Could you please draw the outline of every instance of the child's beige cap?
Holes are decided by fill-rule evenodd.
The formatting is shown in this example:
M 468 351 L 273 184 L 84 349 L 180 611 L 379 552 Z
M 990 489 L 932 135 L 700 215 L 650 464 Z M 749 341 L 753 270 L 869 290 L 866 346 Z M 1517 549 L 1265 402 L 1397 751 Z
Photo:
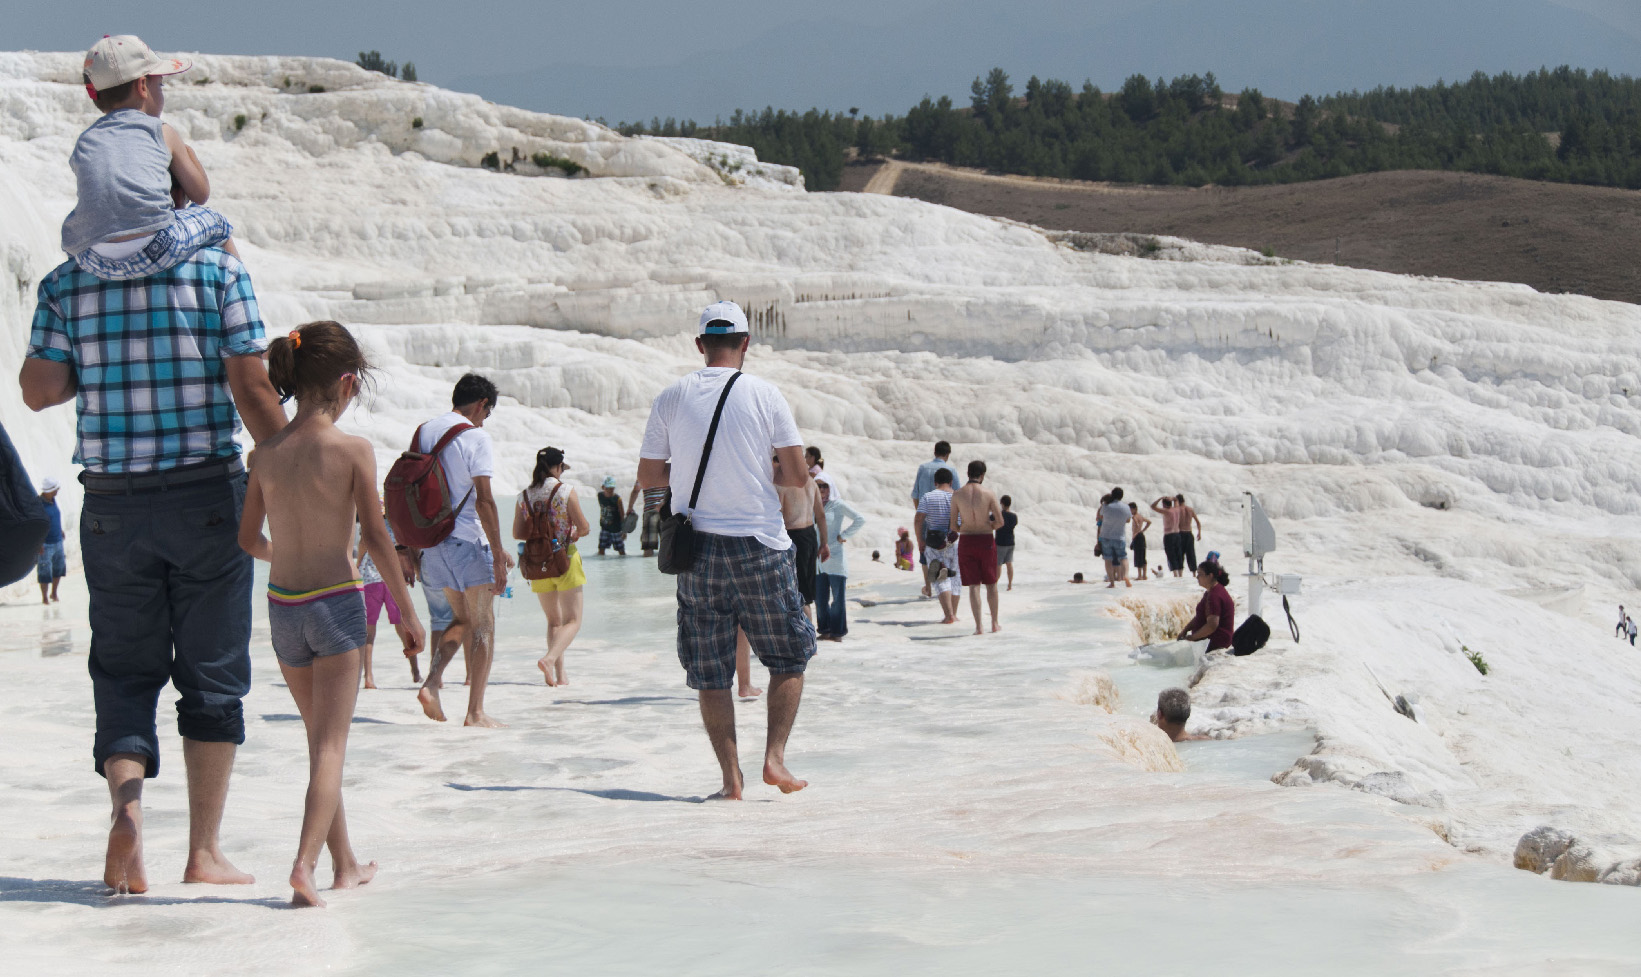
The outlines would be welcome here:
M 84 69 L 89 85 L 100 92 L 152 75 L 172 75 L 187 71 L 192 64 L 185 60 L 160 58 L 139 38 L 134 35 L 105 36 L 86 55 Z

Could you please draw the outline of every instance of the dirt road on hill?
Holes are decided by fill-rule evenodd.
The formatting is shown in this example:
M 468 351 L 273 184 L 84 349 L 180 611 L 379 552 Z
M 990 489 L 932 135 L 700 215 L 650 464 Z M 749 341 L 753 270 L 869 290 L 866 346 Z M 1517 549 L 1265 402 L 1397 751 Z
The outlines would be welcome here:
M 1274 252 L 1277 256 L 1401 273 L 1524 283 L 1544 292 L 1568 292 L 1641 304 L 1641 192 L 1432 171 L 1395 171 L 1283 186 L 1183 188 L 1105 184 L 992 174 L 942 165 L 896 162 L 847 166 L 840 189 L 890 193 L 1060 230 L 1162 234 Z

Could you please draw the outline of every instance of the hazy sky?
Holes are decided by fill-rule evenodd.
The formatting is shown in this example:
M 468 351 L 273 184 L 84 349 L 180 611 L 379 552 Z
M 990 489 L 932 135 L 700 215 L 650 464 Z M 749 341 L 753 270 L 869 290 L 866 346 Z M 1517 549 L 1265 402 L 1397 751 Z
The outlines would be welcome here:
M 1468 76 L 1473 70 L 1524 70 L 1566 62 L 1641 75 L 1641 3 L 1636 0 L 1011 0 L 834 0 L 826 5 L 788 0 L 697 0 L 687 3 L 634 0 L 565 4 L 520 0 L 394 0 L 284 0 L 278 3 L 83 0 L 73 5 L 10 1 L 0 25 L 0 49 L 82 50 L 103 33 L 138 32 L 158 50 L 319 55 L 352 59 L 360 49 L 379 49 L 392 60 L 415 60 L 422 79 L 538 109 L 610 119 L 673 115 L 710 118 L 738 107 L 860 107 L 869 113 L 901 112 L 923 94 L 963 96 L 971 77 L 999 64 L 1023 83 L 1032 73 L 1113 87 L 1135 70 L 1156 76 L 1214 70 L 1229 89 L 1252 85 L 1282 98 L 1385 83 L 1410 84 Z

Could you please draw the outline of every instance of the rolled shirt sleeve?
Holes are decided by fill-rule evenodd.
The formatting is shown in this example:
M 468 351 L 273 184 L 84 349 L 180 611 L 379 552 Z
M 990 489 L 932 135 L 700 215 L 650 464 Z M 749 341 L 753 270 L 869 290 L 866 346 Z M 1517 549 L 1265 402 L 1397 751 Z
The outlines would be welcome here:
M 67 321 L 63 315 L 53 287 L 57 277 L 54 273 L 42 281 L 37 291 L 38 304 L 34 315 L 26 357 L 64 363 L 72 363 L 72 344 Z
M 223 359 L 251 355 L 259 355 L 266 350 L 268 342 L 249 274 L 236 261 L 232 270 L 227 273 L 223 288 L 221 318 L 224 342 L 218 354 Z

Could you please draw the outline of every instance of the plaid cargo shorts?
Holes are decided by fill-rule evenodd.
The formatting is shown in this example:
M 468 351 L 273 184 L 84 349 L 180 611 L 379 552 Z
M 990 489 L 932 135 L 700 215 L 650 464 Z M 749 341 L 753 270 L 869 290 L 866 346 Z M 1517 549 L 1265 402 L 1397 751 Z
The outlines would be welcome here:
M 794 550 L 773 550 L 753 538 L 696 533 L 697 551 L 693 570 L 677 575 L 678 655 L 691 689 L 729 690 L 735 680 L 736 626 L 745 630 L 754 653 L 772 674 L 802 674 L 816 650 L 816 630 L 804 613 L 796 585 Z

